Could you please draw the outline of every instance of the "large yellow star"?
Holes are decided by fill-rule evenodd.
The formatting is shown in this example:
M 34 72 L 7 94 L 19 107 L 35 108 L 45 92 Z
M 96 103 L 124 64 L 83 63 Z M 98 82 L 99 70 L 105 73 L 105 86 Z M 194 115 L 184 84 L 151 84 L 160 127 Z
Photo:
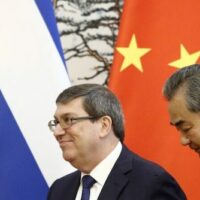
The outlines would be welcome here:
M 179 59 L 168 64 L 169 65 L 173 67 L 179 68 L 183 68 L 185 66 L 191 65 L 196 63 L 199 58 L 200 54 L 200 51 L 198 51 L 194 53 L 189 54 L 185 47 L 184 47 L 182 43 L 180 46 L 180 59 Z
M 146 48 L 138 48 L 135 35 L 133 35 L 129 45 L 129 47 L 120 47 L 116 48 L 118 52 L 124 56 L 124 59 L 121 67 L 120 70 L 121 71 L 125 69 L 131 65 L 132 64 L 139 70 L 142 72 L 143 72 L 143 70 L 141 62 L 141 57 L 151 50 L 152 49 Z

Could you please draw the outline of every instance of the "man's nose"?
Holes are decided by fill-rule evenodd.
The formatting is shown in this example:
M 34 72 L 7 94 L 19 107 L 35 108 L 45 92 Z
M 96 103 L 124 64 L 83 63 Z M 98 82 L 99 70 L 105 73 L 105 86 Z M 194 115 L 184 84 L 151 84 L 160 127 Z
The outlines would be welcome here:
M 181 134 L 180 139 L 180 143 L 185 146 L 190 144 L 190 139 L 183 134 Z
M 65 129 L 60 126 L 62 125 L 58 124 L 57 124 L 53 133 L 55 137 L 58 136 L 64 135 L 65 133 Z

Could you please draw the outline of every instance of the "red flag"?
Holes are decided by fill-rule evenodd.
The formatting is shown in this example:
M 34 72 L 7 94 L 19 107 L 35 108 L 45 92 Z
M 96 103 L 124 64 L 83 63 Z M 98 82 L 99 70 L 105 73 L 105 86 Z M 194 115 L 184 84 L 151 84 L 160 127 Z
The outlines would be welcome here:
M 179 136 L 177 131 L 169 125 L 169 116 L 167 110 L 167 103 L 162 96 L 162 87 L 169 75 L 179 68 L 186 65 L 197 63 L 200 55 L 200 17 L 199 13 L 200 7 L 200 0 L 173 0 L 175 1 L 161 0 L 142 1 L 140 0 L 125 0 L 124 6 L 116 48 L 113 65 L 111 71 L 109 86 L 118 96 L 121 102 L 125 113 L 126 122 L 126 132 L 125 143 L 134 151 L 146 158 L 159 163 L 173 175 L 186 193 L 189 200 L 200 200 L 200 194 L 199 190 L 200 180 L 200 160 L 197 154 L 186 148 L 182 147 L 179 141 Z

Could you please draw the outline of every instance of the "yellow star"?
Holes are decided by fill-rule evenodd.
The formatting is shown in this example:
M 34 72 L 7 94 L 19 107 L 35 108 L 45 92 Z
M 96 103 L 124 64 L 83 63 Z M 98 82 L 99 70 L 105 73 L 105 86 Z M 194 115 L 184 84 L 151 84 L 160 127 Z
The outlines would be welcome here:
M 116 48 L 118 52 L 124 56 L 123 64 L 122 65 L 120 69 L 120 71 L 124 70 L 132 64 L 139 70 L 142 72 L 143 72 L 143 70 L 140 58 L 152 49 L 146 48 L 138 48 L 137 45 L 136 39 L 135 35 L 133 35 L 129 45 L 129 47 L 120 47 Z
M 194 52 L 196 53 L 189 54 L 185 47 L 184 48 L 183 44 L 181 44 L 180 49 L 180 59 L 177 60 L 168 64 L 169 65 L 173 67 L 179 68 L 183 68 L 185 66 L 192 65 L 190 64 L 195 64 L 199 58 L 200 54 L 200 51 Z

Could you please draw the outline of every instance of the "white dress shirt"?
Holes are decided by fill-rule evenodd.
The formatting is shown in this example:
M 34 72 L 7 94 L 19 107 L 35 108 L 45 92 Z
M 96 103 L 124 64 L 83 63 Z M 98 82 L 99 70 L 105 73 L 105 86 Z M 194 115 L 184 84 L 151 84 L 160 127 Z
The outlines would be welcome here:
M 92 176 L 97 182 L 91 187 L 90 192 L 90 200 L 97 200 L 100 193 L 108 176 L 110 173 L 120 154 L 122 149 L 122 145 L 119 141 L 118 143 L 112 152 L 103 160 L 91 171 L 90 176 Z M 87 175 L 83 173 L 81 173 L 80 185 L 75 200 L 81 200 L 82 188 L 82 184 L 81 180 L 84 175 Z

